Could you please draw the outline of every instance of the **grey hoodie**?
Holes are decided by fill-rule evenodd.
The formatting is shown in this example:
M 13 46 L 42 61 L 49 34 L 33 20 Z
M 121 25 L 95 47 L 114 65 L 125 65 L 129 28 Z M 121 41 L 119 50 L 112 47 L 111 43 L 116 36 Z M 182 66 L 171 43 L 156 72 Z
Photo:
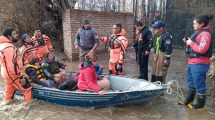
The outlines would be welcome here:
M 79 28 L 76 34 L 75 41 L 75 45 L 79 45 L 81 48 L 81 49 L 85 50 L 89 50 L 93 48 L 96 43 L 100 44 L 98 43 L 100 43 L 97 33 L 95 29 L 91 27 L 88 29 L 83 29 L 83 27 L 82 27 L 80 28 Z

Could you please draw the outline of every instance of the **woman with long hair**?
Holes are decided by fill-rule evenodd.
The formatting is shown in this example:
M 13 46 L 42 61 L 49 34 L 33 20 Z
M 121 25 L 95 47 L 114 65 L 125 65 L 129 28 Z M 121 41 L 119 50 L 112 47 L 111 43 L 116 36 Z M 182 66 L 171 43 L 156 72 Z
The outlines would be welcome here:
M 190 108 L 197 109 L 202 108 L 205 106 L 206 96 L 206 73 L 208 72 L 210 65 L 210 58 L 212 55 L 212 38 L 211 31 L 212 29 L 210 25 L 208 25 L 209 21 L 214 18 L 213 17 L 212 15 L 200 15 L 196 17 L 195 17 L 193 21 L 193 24 L 194 32 L 190 37 L 189 39 L 185 38 L 182 40 L 186 43 L 187 47 L 185 52 L 188 59 L 187 73 L 188 93 L 187 98 L 182 102 L 179 101 L 179 104 L 184 104 L 188 106 Z M 197 91 L 197 101 L 194 105 L 192 103 L 194 100 L 196 93 Z

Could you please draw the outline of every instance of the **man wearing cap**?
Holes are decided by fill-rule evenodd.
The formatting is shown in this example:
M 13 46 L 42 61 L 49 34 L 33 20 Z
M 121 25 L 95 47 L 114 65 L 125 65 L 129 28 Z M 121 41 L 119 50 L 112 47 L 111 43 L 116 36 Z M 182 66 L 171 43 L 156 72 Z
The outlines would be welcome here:
M 97 34 L 97 32 L 94 28 L 90 26 L 89 20 L 86 18 L 85 17 L 82 21 L 82 25 L 78 30 L 76 34 L 75 41 L 75 48 L 78 49 L 79 49 L 79 61 L 82 62 L 83 62 L 85 55 L 89 53 L 93 54 L 96 49 L 99 45 L 99 38 Z
M 154 53 L 153 62 L 152 71 L 151 82 L 154 82 L 159 81 L 163 83 L 165 83 L 165 78 L 167 74 L 167 70 L 169 66 L 170 62 L 170 58 L 172 53 L 173 48 L 172 47 L 172 37 L 165 29 L 165 23 L 161 20 L 159 20 L 155 22 L 156 23 L 152 25 L 155 35 L 153 39 L 153 43 L 152 47 L 154 48 Z

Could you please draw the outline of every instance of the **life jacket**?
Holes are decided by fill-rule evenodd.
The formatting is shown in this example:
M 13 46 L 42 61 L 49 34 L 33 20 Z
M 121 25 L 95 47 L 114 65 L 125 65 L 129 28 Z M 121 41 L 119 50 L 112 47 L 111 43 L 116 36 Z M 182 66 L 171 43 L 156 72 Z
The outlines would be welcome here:
M 38 79 L 42 80 L 46 80 L 46 77 L 43 70 L 40 66 L 32 65 L 28 64 L 25 68 L 24 70 L 25 72 L 27 68 L 35 68 L 36 70 L 36 72 Z M 32 82 L 31 78 L 29 81 Z
M 35 55 L 37 50 L 37 46 L 27 45 L 23 46 L 18 50 L 20 51 L 23 64 L 23 66 L 27 64 L 28 64 L 31 59 L 37 57 Z
M 190 58 L 202 56 L 212 57 L 212 41 L 213 41 L 211 37 L 211 42 L 209 48 L 206 53 L 202 54 L 200 54 L 196 52 L 189 46 L 186 47 L 185 53 L 188 58 Z M 196 40 L 195 40 L 198 35 L 203 32 L 209 32 L 210 34 L 212 33 L 208 30 L 199 30 L 201 31 L 195 32 L 193 33 L 190 38 L 193 42 L 196 42 Z M 212 38 L 212 35 L 211 36 Z
M 49 39 L 47 38 L 46 37 L 42 35 L 41 38 L 39 38 L 35 36 L 33 39 L 33 43 L 36 44 L 37 42 L 38 47 L 41 47 L 46 45 L 45 41 Z
M 128 40 L 124 37 L 125 33 L 125 31 L 126 30 L 122 29 L 121 33 L 114 35 L 113 34 L 110 38 L 109 46 L 110 50 L 110 62 L 113 63 L 123 63 L 124 61 L 124 57 L 126 53 L 126 49 L 128 45 Z
M 38 55 L 36 55 L 39 60 L 42 61 L 44 60 L 43 54 L 49 52 L 49 51 L 53 51 L 53 48 L 50 40 L 48 36 L 44 35 L 43 35 L 40 37 L 33 36 L 32 39 L 32 41 L 34 45 L 32 46 L 37 46 L 37 53 L 36 54 Z

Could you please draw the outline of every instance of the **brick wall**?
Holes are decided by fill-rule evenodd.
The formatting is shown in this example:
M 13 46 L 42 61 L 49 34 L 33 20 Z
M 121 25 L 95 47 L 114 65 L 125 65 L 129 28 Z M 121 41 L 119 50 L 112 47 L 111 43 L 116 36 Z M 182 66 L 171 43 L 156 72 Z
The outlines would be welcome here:
M 73 61 L 78 59 L 78 51 L 74 49 L 74 45 L 75 35 L 78 29 L 81 25 L 81 22 L 83 18 L 87 18 L 89 19 L 92 26 L 93 27 L 96 29 L 100 37 L 101 36 L 109 36 L 111 33 L 112 28 L 113 24 L 118 23 L 118 22 L 122 23 L 123 27 L 126 31 L 126 37 L 129 41 L 130 43 L 132 42 L 133 30 L 133 14 L 127 13 L 116 13 L 102 12 L 94 11 L 76 10 L 68 10 L 64 12 L 63 17 L 63 29 L 64 49 L 65 53 L 67 56 L 71 56 Z M 105 50 L 105 44 L 103 43 L 102 42 L 97 50 L 97 52 L 101 52 Z

